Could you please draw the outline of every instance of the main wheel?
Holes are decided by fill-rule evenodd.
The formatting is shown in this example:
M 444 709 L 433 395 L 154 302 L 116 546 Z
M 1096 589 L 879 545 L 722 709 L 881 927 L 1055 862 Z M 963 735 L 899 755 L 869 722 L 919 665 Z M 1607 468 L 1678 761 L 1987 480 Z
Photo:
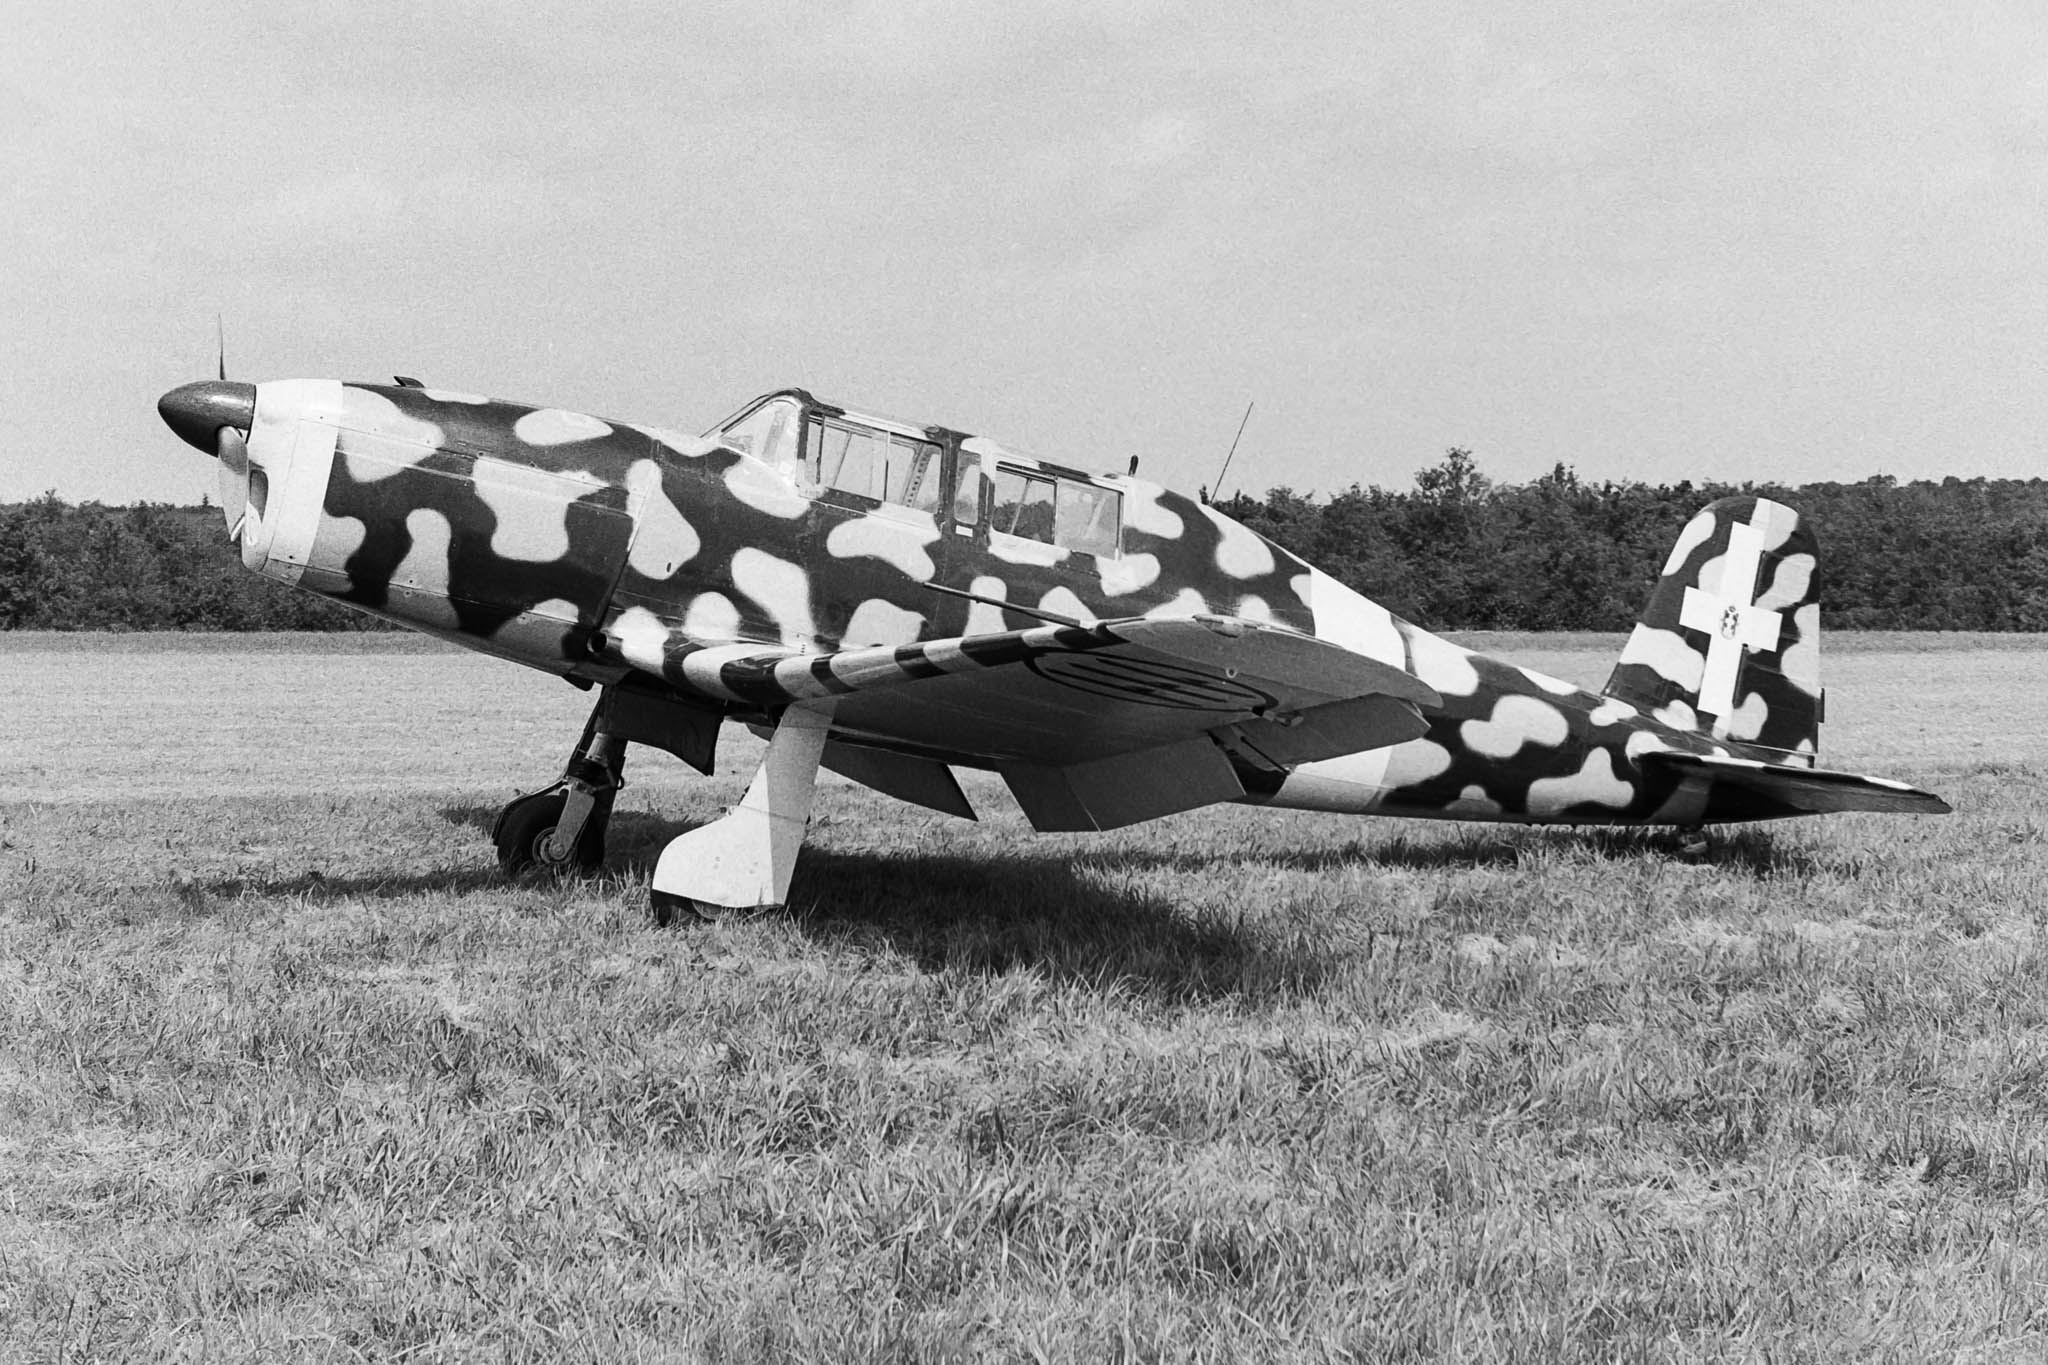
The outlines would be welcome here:
M 657 928 L 665 928 L 677 925 L 714 923 L 729 912 L 726 908 L 698 900 L 650 889 L 649 898 L 653 922 Z
M 566 791 L 550 790 L 517 799 L 503 811 L 496 827 L 496 850 L 502 870 L 515 875 L 531 870 L 584 874 L 594 873 L 603 866 L 606 831 L 614 795 L 608 791 L 599 796 L 569 857 L 556 856 L 551 841 L 566 804 Z

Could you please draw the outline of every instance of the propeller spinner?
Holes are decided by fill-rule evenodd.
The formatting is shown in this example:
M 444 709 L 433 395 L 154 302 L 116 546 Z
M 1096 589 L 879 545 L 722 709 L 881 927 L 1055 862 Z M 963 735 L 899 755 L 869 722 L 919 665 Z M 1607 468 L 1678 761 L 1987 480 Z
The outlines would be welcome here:
M 231 537 L 237 536 L 246 512 L 250 481 L 247 436 L 255 417 L 256 385 L 223 380 L 190 382 L 163 395 L 157 404 L 161 418 L 182 440 L 218 458 L 218 495 Z

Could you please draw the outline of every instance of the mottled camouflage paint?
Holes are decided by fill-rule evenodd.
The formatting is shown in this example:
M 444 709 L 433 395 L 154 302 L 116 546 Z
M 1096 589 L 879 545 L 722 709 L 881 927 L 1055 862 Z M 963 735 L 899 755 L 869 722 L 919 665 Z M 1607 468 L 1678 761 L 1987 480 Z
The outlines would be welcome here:
M 1734 497 L 1706 507 L 1686 526 L 1603 694 L 1592 693 L 1499 660 L 1460 649 L 1405 622 L 1399 624 L 1412 669 L 1443 696 L 1426 736 L 1382 752 L 1309 765 L 1270 792 L 1276 803 L 1366 810 L 1410 816 L 1582 823 L 1695 823 L 1762 819 L 1808 812 L 1764 791 L 1701 781 L 1697 773 L 1656 756 L 1676 752 L 1813 767 L 1820 717 L 1817 551 L 1814 538 L 1789 508 L 1753 497 Z M 1717 648 L 1734 659 L 1732 697 L 1703 708 L 1699 689 Z M 1716 643 L 1722 627 L 1758 614 L 1777 618 L 1770 648 L 1748 648 L 1732 638 Z M 1762 523 L 1760 563 L 1736 581 L 1730 542 Z M 1876 785 L 1903 794 L 1907 789 L 1871 778 Z
M 1122 496 L 1122 553 L 1101 558 L 951 525 L 949 516 L 808 496 L 784 473 L 714 440 L 418 387 L 299 382 L 259 387 L 250 463 L 268 475 L 268 517 L 243 542 L 251 566 L 392 619 L 586 682 L 611 683 L 636 670 L 740 719 L 770 720 L 790 701 L 873 691 L 874 705 L 840 708 L 834 723 L 843 737 L 969 766 L 996 766 L 1002 752 L 907 719 L 932 679 L 1023 666 L 1082 693 L 1101 683 L 1043 660 L 1121 647 L 1118 621 L 1218 617 L 1320 638 L 1420 678 L 1427 732 L 1401 743 L 1280 767 L 1231 742 L 1230 720 L 1295 724 L 1252 698 L 1210 706 L 1247 801 L 1436 818 L 1691 825 L 1844 808 L 1942 809 L 1938 800 L 1877 779 L 1846 778 L 1847 804 L 1813 806 L 1759 781 L 1719 781 L 1728 764 L 1813 765 L 1820 717 L 1814 541 L 1789 509 L 1748 497 L 1717 502 L 1687 527 L 1604 696 L 1457 647 L 1390 614 L 1211 508 L 1133 477 L 1091 478 Z M 1122 663 L 1119 700 L 1167 707 L 1198 669 L 1148 685 Z M 987 442 L 930 427 L 925 434 L 968 461 L 1035 465 Z M 1708 766 L 1659 761 L 1660 752 L 1704 756 Z
M 1749 748 L 1776 761 L 1813 763 L 1821 715 L 1818 546 L 1812 533 L 1787 507 L 1754 497 L 1735 497 L 1705 508 L 1683 528 L 1651 597 L 1604 691 L 1630 702 L 1677 729 L 1705 731 L 1711 738 Z M 1715 665 L 1739 659 L 1741 667 L 1733 678 L 1715 679 Z

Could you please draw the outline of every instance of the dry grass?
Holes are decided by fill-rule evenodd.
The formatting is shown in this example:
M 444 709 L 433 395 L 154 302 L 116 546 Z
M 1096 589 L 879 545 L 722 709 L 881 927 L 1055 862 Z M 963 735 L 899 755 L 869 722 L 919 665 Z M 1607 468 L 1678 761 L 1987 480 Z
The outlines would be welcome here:
M 1959 806 L 1941 822 L 1847 817 L 1740 833 L 1695 866 L 1650 839 L 1372 822 L 1222 808 L 1102 837 L 1034 837 L 986 786 L 982 825 L 958 824 L 832 785 L 788 911 L 663 933 L 642 914 L 647 867 L 666 837 L 736 796 L 744 771 L 698 784 L 667 760 L 646 761 L 614 827 L 617 871 L 589 884 L 503 886 L 478 828 L 511 788 L 547 776 L 580 723 L 583 697 L 554 682 L 460 655 L 41 653 L 17 641 L 0 659 L 18 728 L 0 737 L 0 1069 L 0 1351 L 21 1359 L 2038 1359 L 2048 1348 L 2048 727 L 2035 650 L 1840 650 L 1832 661 L 1831 759 L 1927 782 Z M 1598 681 L 1608 654 L 1573 644 L 1518 655 L 1561 675 Z

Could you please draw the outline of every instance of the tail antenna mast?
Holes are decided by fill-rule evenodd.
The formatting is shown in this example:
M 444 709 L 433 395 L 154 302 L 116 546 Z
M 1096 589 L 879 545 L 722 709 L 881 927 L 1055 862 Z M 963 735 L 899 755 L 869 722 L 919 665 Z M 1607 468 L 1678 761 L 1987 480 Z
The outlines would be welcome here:
M 1227 472 L 1255 404 L 1255 400 L 1248 402 L 1247 407 L 1216 480 L 1214 491 L 1210 501 L 1220 500 L 1223 493 L 1223 480 Z

